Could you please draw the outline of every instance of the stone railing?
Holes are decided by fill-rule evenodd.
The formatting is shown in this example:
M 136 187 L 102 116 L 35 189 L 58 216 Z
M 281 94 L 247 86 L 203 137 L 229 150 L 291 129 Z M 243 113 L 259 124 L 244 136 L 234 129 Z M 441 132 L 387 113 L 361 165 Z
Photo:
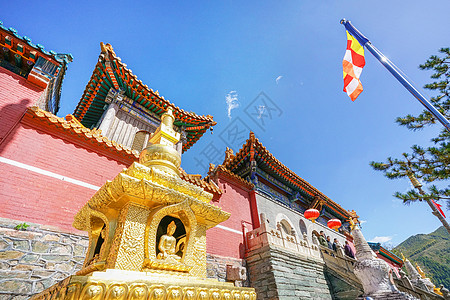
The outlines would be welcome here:
M 282 229 L 280 224 L 278 224 L 276 229 L 269 226 L 268 222 L 262 222 L 260 227 L 246 234 L 247 240 L 247 250 L 252 250 L 263 247 L 267 245 L 274 245 L 298 253 L 305 255 L 303 256 L 318 258 L 316 259 L 321 259 L 321 253 L 318 245 L 312 244 L 308 241 L 306 234 L 300 238 L 293 231 L 289 235 Z
M 327 267 L 331 269 L 342 276 L 347 277 L 353 281 L 359 282 L 359 280 L 355 277 L 353 268 L 356 261 L 355 259 L 347 256 L 344 253 L 343 247 L 341 245 L 337 245 L 337 250 L 335 251 L 329 248 L 320 245 L 319 247 L 321 251 L 323 259 Z

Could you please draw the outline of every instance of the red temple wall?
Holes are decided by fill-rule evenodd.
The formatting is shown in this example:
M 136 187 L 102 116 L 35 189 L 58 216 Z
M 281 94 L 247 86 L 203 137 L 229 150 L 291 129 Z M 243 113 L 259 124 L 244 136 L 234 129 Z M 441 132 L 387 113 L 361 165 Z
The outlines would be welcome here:
M 120 162 L 113 158 L 103 155 L 92 149 L 78 145 L 69 139 L 65 139 L 20 123 L 12 132 L 0 147 L 0 174 L 0 187 L 0 217 L 48 225 L 64 231 L 81 233 L 72 227 L 73 218 L 76 213 L 90 198 L 95 192 L 95 187 L 88 187 L 91 185 L 99 187 L 109 180 L 115 177 L 123 168 L 128 166 L 131 162 L 124 159 Z M 66 180 L 55 178 L 54 174 L 64 176 Z M 72 183 L 69 179 L 74 179 L 81 182 Z M 44 172 L 52 172 L 50 176 Z M 12 160 L 5 163 L 5 159 Z
M 28 106 L 32 106 L 38 101 L 43 89 L 32 84 L 28 83 L 26 79 L 12 72 L 0 67 L 0 87 L 1 85 L 0 94 L 0 142 L 8 132 L 21 117 Z
M 216 227 L 209 229 L 206 234 L 207 238 L 207 253 L 217 255 L 236 258 L 244 258 L 245 251 L 244 244 L 244 239 L 243 224 L 247 224 L 247 231 L 253 230 L 252 226 L 251 211 L 249 201 L 249 192 L 233 182 L 219 175 L 218 183 L 223 192 L 218 202 L 214 202 L 213 204 L 220 207 L 225 211 L 231 213 L 230 218 Z

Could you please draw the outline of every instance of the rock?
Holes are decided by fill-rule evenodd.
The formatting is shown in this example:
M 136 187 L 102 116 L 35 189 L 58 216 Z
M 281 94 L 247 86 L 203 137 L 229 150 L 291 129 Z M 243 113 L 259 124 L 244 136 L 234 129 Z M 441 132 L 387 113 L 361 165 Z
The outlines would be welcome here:
M 71 272 L 74 266 L 74 263 L 69 262 L 71 263 L 66 263 L 56 264 L 55 266 L 55 270 L 61 271 L 64 272 Z
M 50 245 L 42 242 L 40 241 L 32 241 L 32 251 L 38 253 L 47 253 L 47 252 L 50 247 Z
M 39 259 L 39 255 L 35 254 L 27 254 L 23 257 L 22 258 L 20 262 L 23 263 L 33 263 L 38 261 Z
M 7 280 L 9 281 L 0 282 L 0 290 L 8 292 L 27 294 L 31 293 L 31 290 L 32 286 L 31 282 L 27 282 L 22 280 Z
M 10 266 L 9 265 L 7 262 L 0 262 L 0 270 L 5 270 L 9 269 Z
M 58 242 L 60 240 L 60 236 L 55 234 L 47 234 L 40 240 L 47 241 L 51 241 Z
M 42 259 L 47 260 L 45 261 L 58 262 L 64 262 L 70 260 L 71 257 L 68 255 L 62 255 L 44 254 L 43 256 L 42 254 Z
M 55 245 L 50 249 L 50 253 L 61 254 L 69 254 L 73 251 L 72 250 L 70 246 L 59 245 Z
M 24 254 L 24 253 L 17 251 L 11 250 L 7 250 L 9 251 L 0 252 L 0 260 L 16 259 L 21 258 Z
M 13 229 L 5 228 L 0 228 L 0 236 L 7 236 L 15 238 L 22 239 L 31 240 L 41 236 L 41 234 L 36 232 L 30 231 L 22 231 Z
M 87 248 L 89 245 L 89 240 L 87 239 L 83 239 L 85 238 L 81 239 L 79 242 L 79 246 L 80 245 Z
M 1 240 L 0 241 L 0 250 L 4 250 L 9 248 L 10 247 L 9 243 L 5 242 L 7 241 Z
M 14 296 L 10 299 L 13 300 L 25 300 L 29 299 L 29 296 L 17 295 L 19 296 Z
M 8 262 L 10 266 L 14 266 L 18 264 L 19 262 L 19 260 L 11 260 Z
M 30 249 L 30 247 L 28 241 L 24 240 L 14 240 L 13 243 L 13 248 L 19 250 L 24 250 L 29 251 Z
M 39 279 L 43 279 L 47 278 L 51 276 L 56 273 L 54 271 L 42 270 L 34 270 L 31 276 Z
M 68 277 L 68 275 L 58 272 L 57 274 L 52 277 L 55 280 L 59 282 L 60 281 Z
M 77 256 L 79 257 L 73 257 L 73 259 L 76 263 L 81 264 L 83 264 L 84 263 L 85 257 Z
M 0 271 L 0 279 L 6 279 L 17 278 L 21 278 L 28 279 L 30 276 L 30 272 L 15 271 L 9 270 L 5 270 L 7 271 Z
M 86 248 L 82 246 L 78 245 L 76 245 L 74 246 L 74 250 L 73 252 L 74 256 L 83 256 L 83 257 L 85 256 Z
M 55 263 L 46 263 L 45 265 L 45 269 L 50 270 L 54 270 L 55 268 Z
M 41 267 L 41 266 L 25 264 L 19 264 L 15 266 L 10 269 L 15 270 L 30 271 L 36 269 L 40 269 Z

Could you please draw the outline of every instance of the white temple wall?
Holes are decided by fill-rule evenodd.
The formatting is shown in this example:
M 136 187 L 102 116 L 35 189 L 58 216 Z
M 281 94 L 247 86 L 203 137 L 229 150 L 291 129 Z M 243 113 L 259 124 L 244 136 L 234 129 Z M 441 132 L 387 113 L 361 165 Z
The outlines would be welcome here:
M 314 223 L 306 219 L 302 214 L 287 207 L 275 200 L 269 198 L 269 197 L 257 192 L 256 197 L 257 206 L 259 214 L 264 213 L 269 223 L 272 227 L 276 227 L 278 222 L 280 222 L 283 218 L 287 218 L 289 223 L 293 225 L 297 237 L 303 237 L 303 232 L 307 232 L 308 241 L 312 244 L 312 233 L 314 230 L 318 232 L 324 231 L 325 235 L 330 237 L 332 242 L 336 237 L 341 245 L 345 244 L 346 237 L 338 232 L 330 229 L 327 227 L 319 223 Z M 300 224 L 303 222 L 304 226 Z

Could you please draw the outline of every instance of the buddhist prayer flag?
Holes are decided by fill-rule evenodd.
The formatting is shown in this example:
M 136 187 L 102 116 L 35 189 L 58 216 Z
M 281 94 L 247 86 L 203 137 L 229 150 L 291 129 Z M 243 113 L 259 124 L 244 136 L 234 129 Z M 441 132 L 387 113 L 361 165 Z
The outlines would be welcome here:
M 364 51 L 364 47 L 358 42 L 358 40 L 354 37 L 347 31 L 347 47 L 343 61 L 343 68 L 344 90 L 353 102 L 363 90 L 362 84 L 359 79 L 362 69 L 365 65 Z
M 439 212 L 445 219 L 446 217 L 444 213 L 441 208 L 442 205 L 438 204 L 433 200 L 431 200 L 433 204 Z
M 364 46 L 376 58 L 421 104 L 443 124 L 446 129 L 450 132 L 450 123 L 425 97 L 410 83 L 396 66 L 386 57 L 359 31 L 347 20 L 343 19 L 339 22 L 345 26 L 347 33 L 347 49 L 344 57 L 343 64 L 344 90 L 348 94 L 353 102 L 363 90 L 359 77 L 365 64 L 364 53 Z

